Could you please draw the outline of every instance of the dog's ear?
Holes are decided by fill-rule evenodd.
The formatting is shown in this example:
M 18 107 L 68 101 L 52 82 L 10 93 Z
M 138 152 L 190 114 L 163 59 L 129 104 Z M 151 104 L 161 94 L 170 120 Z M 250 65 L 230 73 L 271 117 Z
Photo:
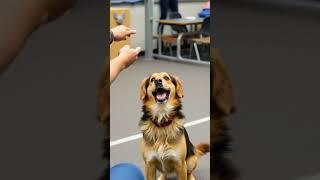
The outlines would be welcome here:
M 176 76 L 170 75 L 171 78 L 173 83 L 176 87 L 176 94 L 177 94 L 179 98 L 183 98 L 184 96 L 184 92 L 181 80 Z
M 176 90 L 178 97 L 183 98 L 184 96 L 184 92 L 181 80 L 180 79 L 176 77 L 175 80 L 176 78 Z
M 213 49 L 213 63 L 210 64 L 213 64 L 213 81 L 214 79 L 213 86 L 213 97 L 214 103 L 220 111 L 226 114 L 231 114 L 235 112 L 235 100 L 233 92 L 233 87 L 229 76 L 226 70 L 226 66 L 223 63 L 221 58 L 218 53 L 217 49 Z
M 144 78 L 141 83 L 140 94 L 140 100 L 142 100 L 142 101 L 146 98 L 147 94 L 147 88 L 149 85 L 149 81 L 150 77 L 146 78 Z

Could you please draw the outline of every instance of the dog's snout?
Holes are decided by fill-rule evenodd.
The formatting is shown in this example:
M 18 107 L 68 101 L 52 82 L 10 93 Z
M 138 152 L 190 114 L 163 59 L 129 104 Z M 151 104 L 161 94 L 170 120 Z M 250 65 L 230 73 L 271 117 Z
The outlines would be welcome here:
M 156 85 L 161 85 L 162 84 L 162 80 L 160 79 L 156 79 L 155 82 Z
M 161 79 L 157 79 L 153 82 L 155 82 L 155 86 L 158 87 L 162 87 L 162 80 Z

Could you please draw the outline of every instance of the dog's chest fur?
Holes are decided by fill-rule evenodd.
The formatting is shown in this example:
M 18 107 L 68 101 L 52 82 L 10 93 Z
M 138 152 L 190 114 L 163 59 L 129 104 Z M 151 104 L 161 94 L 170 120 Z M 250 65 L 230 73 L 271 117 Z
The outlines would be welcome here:
M 180 161 L 181 157 L 181 152 L 180 154 L 179 150 L 173 148 L 168 145 L 163 144 L 153 149 L 151 149 L 145 152 L 145 157 L 147 162 L 153 163 L 159 171 L 167 173 L 169 173 L 173 172 L 175 168 L 174 167 L 175 164 Z
M 160 106 L 155 104 L 156 105 L 151 106 L 151 114 L 153 114 L 152 118 L 157 120 L 158 124 L 159 122 L 160 124 L 161 120 L 169 118 L 170 114 L 170 113 L 174 108 L 174 106 L 173 106 L 169 104 L 168 104 L 164 106 Z
M 180 164 L 183 158 L 184 160 L 186 155 L 181 147 L 176 145 L 176 143 L 180 144 L 184 139 L 184 136 L 182 136 L 177 140 L 178 142 L 172 144 L 168 142 L 167 142 L 165 138 L 158 139 L 153 145 L 147 145 L 147 147 L 144 152 L 144 157 L 147 162 L 150 163 L 154 164 L 159 171 L 166 173 L 170 173 L 174 172 L 175 167 L 174 167 L 177 163 Z
M 186 142 L 184 134 L 184 115 L 180 112 L 181 106 L 174 106 L 169 103 L 163 106 L 155 104 L 148 106 L 148 108 L 144 105 L 143 110 L 144 114 L 139 124 L 140 129 L 143 135 L 142 148 L 143 157 L 146 163 L 154 165 L 158 171 L 168 174 L 173 173 L 176 168 L 175 166 L 182 163 L 182 162 L 186 157 Z M 158 126 L 165 121 L 170 121 L 172 122 L 164 127 Z

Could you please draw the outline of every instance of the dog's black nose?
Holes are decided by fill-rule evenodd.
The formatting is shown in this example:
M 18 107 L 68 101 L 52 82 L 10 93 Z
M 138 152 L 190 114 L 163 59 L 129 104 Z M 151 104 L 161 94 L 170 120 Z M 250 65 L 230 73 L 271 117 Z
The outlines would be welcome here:
M 156 86 L 157 87 L 161 87 L 162 85 L 162 81 L 163 80 L 159 79 L 154 81 Z

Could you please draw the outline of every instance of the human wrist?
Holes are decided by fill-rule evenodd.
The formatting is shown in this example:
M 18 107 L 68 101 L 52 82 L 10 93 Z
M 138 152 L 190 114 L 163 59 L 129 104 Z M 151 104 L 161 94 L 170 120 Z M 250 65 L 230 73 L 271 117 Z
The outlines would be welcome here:
M 116 64 L 116 66 L 119 71 L 120 72 L 125 69 L 125 62 L 124 64 L 126 57 L 125 56 L 120 54 L 115 60 Z

